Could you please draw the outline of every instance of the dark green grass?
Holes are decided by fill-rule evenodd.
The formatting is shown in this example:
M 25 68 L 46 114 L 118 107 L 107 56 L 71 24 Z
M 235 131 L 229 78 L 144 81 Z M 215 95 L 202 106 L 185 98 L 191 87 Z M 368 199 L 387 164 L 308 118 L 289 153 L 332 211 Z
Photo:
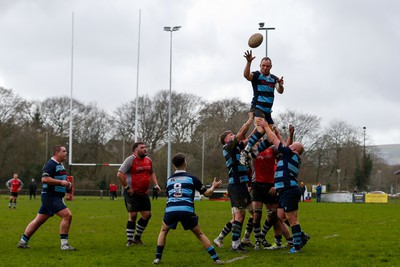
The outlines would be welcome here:
M 126 247 L 126 237 L 125 232 L 127 217 L 122 197 L 112 202 L 108 198 L 88 197 L 78 197 L 67 203 L 74 215 L 70 235 L 70 243 L 79 249 L 75 252 L 65 252 L 60 250 L 59 229 L 60 218 L 56 217 L 52 218 L 37 231 L 30 241 L 31 249 L 23 250 L 15 248 L 27 224 L 35 217 L 41 200 L 30 201 L 27 196 L 19 196 L 17 209 L 7 209 L 8 197 L 3 195 L 0 198 L 0 266 L 146 266 L 150 266 L 154 258 L 157 237 L 161 224 L 165 202 L 163 198 L 153 201 L 153 216 L 143 236 L 144 246 Z M 393 266 L 400 266 L 400 247 L 399 243 L 400 231 L 400 200 L 385 204 L 302 203 L 300 203 L 300 217 L 301 227 L 312 237 L 301 253 L 293 255 L 286 254 L 287 249 L 278 251 L 250 251 L 244 255 L 230 252 L 231 234 L 225 240 L 225 247 L 216 249 L 222 260 L 229 260 L 240 257 L 244 257 L 226 265 L 232 266 Z M 169 233 L 162 261 L 162 266 L 213 266 L 212 261 L 201 245 L 190 231 L 183 231 L 180 225 L 178 229 Z M 231 218 L 229 202 L 196 201 L 196 212 L 200 218 L 200 224 L 211 241 L 217 236 L 224 225 Z M 269 242 L 273 242 L 273 236 L 271 231 L 268 236 Z

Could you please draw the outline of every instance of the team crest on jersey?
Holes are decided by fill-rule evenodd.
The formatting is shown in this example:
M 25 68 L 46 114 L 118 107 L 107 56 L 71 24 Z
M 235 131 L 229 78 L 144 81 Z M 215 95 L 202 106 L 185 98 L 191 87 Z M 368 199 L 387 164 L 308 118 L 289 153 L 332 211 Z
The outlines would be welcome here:
M 63 165 L 57 165 L 56 168 L 56 172 L 65 170 L 65 169 Z

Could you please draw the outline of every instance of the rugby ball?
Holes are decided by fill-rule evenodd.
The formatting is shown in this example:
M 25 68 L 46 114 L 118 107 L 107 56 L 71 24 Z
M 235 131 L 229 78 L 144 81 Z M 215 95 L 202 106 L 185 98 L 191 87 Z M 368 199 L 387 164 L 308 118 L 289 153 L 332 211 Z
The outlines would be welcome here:
M 263 41 L 263 35 L 259 33 L 254 33 L 256 34 L 251 35 L 248 41 L 248 43 L 249 47 L 254 48 L 255 48 L 261 45 Z

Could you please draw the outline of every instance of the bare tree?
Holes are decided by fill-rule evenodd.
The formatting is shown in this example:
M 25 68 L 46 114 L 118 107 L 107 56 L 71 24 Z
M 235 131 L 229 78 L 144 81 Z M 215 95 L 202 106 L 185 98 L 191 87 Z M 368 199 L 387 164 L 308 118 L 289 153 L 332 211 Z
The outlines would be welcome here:
M 11 124 L 20 125 L 24 123 L 29 120 L 29 111 L 31 104 L 24 100 L 19 96 L 14 94 L 12 90 L 0 87 L 0 125 Z
M 53 98 L 48 98 L 41 103 L 40 111 L 45 128 L 49 131 L 51 131 L 54 135 L 69 136 L 70 111 L 70 98 L 66 97 L 51 97 Z M 85 106 L 80 102 L 76 100 L 73 100 L 73 110 L 72 108 L 73 125 L 79 125 L 83 119 L 81 114 L 85 114 Z
M 232 130 L 235 134 L 248 118 L 248 113 L 249 109 L 247 104 L 236 98 L 234 99 L 226 99 L 208 103 L 206 103 L 204 107 L 200 112 L 199 123 L 192 141 L 193 147 L 192 145 L 191 155 L 193 155 L 193 161 L 192 167 L 197 173 L 201 173 L 202 145 L 204 137 L 205 151 L 204 168 L 205 178 L 210 179 L 215 176 L 221 178 L 225 182 L 227 182 L 227 172 L 225 162 L 222 153 L 222 145 L 220 142 L 219 137 L 222 132 L 228 130 Z
M 334 185 L 334 189 L 349 190 L 354 187 L 354 177 L 356 170 L 356 166 L 359 166 L 360 162 L 360 156 L 359 133 L 356 128 L 343 121 L 339 121 L 332 121 L 324 131 L 324 140 L 325 140 L 323 153 L 324 155 L 324 163 L 327 171 L 324 174 L 324 182 L 327 184 Z
M 30 178 L 39 176 L 43 161 L 37 159 L 43 159 L 43 147 L 44 139 L 40 139 L 40 127 L 41 129 L 40 119 L 37 123 L 31 113 L 34 108 L 34 104 L 24 100 L 10 90 L 4 88 L 0 88 L 0 173 L 0 177 L 9 178 L 13 172 L 18 172 L 22 181 L 27 183 Z M 6 182 L 1 179 L 0 182 Z
M 173 94 L 172 109 L 172 117 L 171 121 L 172 129 L 172 139 L 174 143 L 178 143 L 190 142 L 195 130 L 198 125 L 199 112 L 204 107 L 204 102 L 198 97 L 192 94 L 187 94 L 182 93 L 178 94 Z
M 292 124 L 295 128 L 295 141 L 301 142 L 305 148 L 305 151 L 309 150 L 313 150 L 321 134 L 320 135 L 321 128 L 320 123 L 321 119 L 315 115 L 303 113 L 292 110 L 288 110 L 283 113 L 279 113 L 277 117 L 273 117 L 275 123 L 279 128 L 284 130 L 283 132 L 283 136 L 287 137 L 287 133 L 288 125 Z

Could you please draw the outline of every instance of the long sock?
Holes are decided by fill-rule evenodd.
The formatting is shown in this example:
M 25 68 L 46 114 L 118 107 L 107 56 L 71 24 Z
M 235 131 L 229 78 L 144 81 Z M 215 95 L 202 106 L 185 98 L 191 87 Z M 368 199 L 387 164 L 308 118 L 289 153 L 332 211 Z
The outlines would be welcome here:
M 258 140 L 264 135 L 257 131 L 250 137 L 250 138 L 247 145 L 245 149 L 247 151 L 249 151 L 251 147 L 253 147 L 255 143 L 257 143 Z
M 61 247 L 62 246 L 67 245 L 68 243 L 68 234 L 60 234 Z
M 235 220 L 233 224 L 232 225 L 232 246 L 235 250 L 240 244 L 240 237 L 243 223 L 239 222 Z
M 222 240 L 223 239 L 232 231 L 232 223 L 229 221 L 223 228 L 221 232 L 218 237 L 218 239 Z
M 259 242 L 262 242 L 262 238 L 263 239 L 261 235 L 261 227 L 260 223 L 255 223 L 254 222 L 253 227 L 255 238 L 255 240 Z
M 149 220 L 146 220 L 142 218 L 140 218 L 137 223 L 135 239 L 138 240 L 140 240 L 143 233 L 146 228 L 147 225 Z
M 249 239 L 250 237 L 250 235 L 253 230 L 253 219 L 251 216 L 248 220 L 248 223 L 247 221 L 244 237 L 245 239 Z
M 265 150 L 266 149 L 271 146 L 271 143 L 269 143 L 268 139 L 264 139 L 263 142 L 261 142 L 257 149 L 257 152 L 261 152 Z
M 156 258 L 161 260 L 163 251 L 164 250 L 164 246 L 157 246 L 156 253 Z
M 282 235 L 275 235 L 274 239 L 275 237 L 275 243 L 279 246 L 283 245 L 282 244 Z
M 291 247 L 294 246 L 294 242 L 292 237 L 288 238 L 287 237 L 286 242 L 289 244 L 287 245 Z
M 10 199 L 8 207 L 11 208 L 12 204 L 12 201 Z
M 219 258 L 216 252 L 214 247 L 212 246 L 210 246 L 210 247 L 206 249 L 206 250 L 211 257 L 214 261 L 218 260 Z
M 264 239 L 267 234 L 269 230 L 272 226 L 269 221 L 268 218 L 267 218 L 264 223 L 261 235 L 262 239 Z
M 300 250 L 301 248 L 302 241 L 301 240 L 302 233 L 301 228 L 299 224 L 298 224 L 291 227 L 293 240 L 294 242 L 294 246 L 296 250 Z
M 127 240 L 129 241 L 133 241 L 134 233 L 135 233 L 136 223 L 132 221 L 128 221 L 126 227 Z

